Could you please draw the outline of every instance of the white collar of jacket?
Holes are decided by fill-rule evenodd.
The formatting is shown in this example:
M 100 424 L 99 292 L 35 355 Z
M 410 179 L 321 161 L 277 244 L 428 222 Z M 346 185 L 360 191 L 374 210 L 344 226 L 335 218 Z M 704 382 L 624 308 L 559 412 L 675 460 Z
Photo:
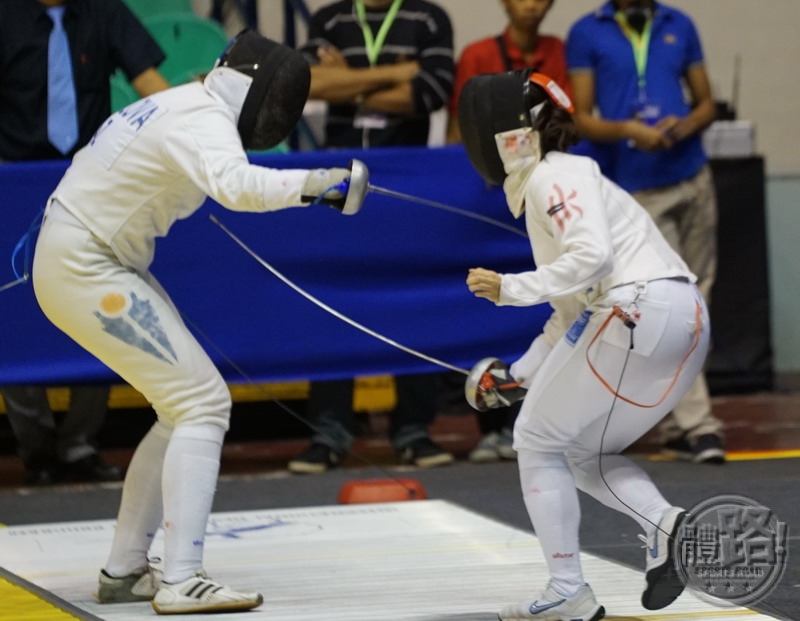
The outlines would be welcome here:
M 234 115 L 237 125 L 244 101 L 252 84 L 253 78 L 228 67 L 216 67 L 209 72 L 204 81 L 204 85 L 208 91 L 220 99 L 230 108 Z
M 499 155 L 504 165 L 504 169 L 507 175 L 503 185 L 509 208 L 514 217 L 518 218 L 523 214 L 525 206 L 525 192 L 528 179 L 536 166 L 541 160 L 540 134 L 529 127 L 525 127 L 496 134 L 495 138 Z

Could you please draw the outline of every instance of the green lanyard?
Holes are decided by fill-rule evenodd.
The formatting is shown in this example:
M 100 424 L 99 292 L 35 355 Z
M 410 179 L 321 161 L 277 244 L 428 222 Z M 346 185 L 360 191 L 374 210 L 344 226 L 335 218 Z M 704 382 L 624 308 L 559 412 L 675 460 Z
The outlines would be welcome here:
M 366 19 L 366 10 L 362 0 L 354 0 L 355 5 L 358 17 L 364 37 L 366 51 L 371 66 L 375 66 L 381 50 L 389 30 L 399 10 L 403 0 L 394 0 L 392 5 L 383 21 L 376 37 L 373 36 L 373 33 Z
M 614 17 L 624 33 L 629 40 L 632 46 L 637 72 L 640 95 L 644 93 L 646 81 L 645 77 L 652 30 L 652 18 L 648 18 L 641 34 L 637 32 L 630 25 L 622 12 L 617 12 Z

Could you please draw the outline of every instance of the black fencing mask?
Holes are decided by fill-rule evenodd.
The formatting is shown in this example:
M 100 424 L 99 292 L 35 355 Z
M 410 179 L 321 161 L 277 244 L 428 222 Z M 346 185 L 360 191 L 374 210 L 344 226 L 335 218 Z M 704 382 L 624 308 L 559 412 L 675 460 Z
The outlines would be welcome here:
M 462 140 L 472 165 L 483 178 L 491 183 L 501 185 L 507 176 L 497 148 L 495 134 L 533 125 L 537 107 L 549 99 L 561 108 L 572 112 L 572 104 L 568 97 L 552 79 L 542 74 L 527 69 L 513 72 L 477 75 L 468 80 L 461 93 L 458 105 L 458 121 Z
M 308 96 L 310 85 L 310 70 L 307 62 L 299 52 L 289 47 L 266 38 L 251 30 L 245 30 L 234 39 L 218 60 L 216 67 L 228 67 L 252 77 L 252 82 L 243 103 L 237 127 L 244 147 L 249 150 L 264 150 L 274 147 L 287 137 L 300 119 Z

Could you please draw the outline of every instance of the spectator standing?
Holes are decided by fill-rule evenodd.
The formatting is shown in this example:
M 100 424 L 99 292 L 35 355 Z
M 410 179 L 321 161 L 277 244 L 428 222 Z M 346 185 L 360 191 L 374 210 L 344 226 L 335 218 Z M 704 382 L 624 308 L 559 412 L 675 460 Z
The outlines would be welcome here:
M 61 159 L 70 158 L 87 143 L 111 112 L 110 76 L 118 69 L 122 69 L 139 95 L 146 96 L 170 86 L 156 68 L 165 58 L 162 50 L 121 0 L 4 0 L 0 5 L 0 67 L 0 160 L 9 161 Z M 51 35 L 62 29 L 62 23 L 68 47 L 64 49 L 70 62 L 74 105 L 77 110 L 77 135 L 71 145 L 55 146 L 48 135 L 49 97 L 69 97 L 70 81 L 61 82 L 57 93 L 48 90 L 48 52 Z
M 567 93 L 571 93 L 563 41 L 558 37 L 540 34 L 541 25 L 556 0 L 500 0 L 508 18 L 508 24 L 501 34 L 472 42 L 464 48 L 457 62 L 453 94 L 449 108 L 448 143 L 460 143 L 457 114 L 459 97 L 465 83 L 475 75 L 519 70 L 529 68 L 546 74 L 556 81 Z
M 0 162 L 67 159 L 87 143 L 110 113 L 111 101 L 109 78 L 118 67 L 124 71 L 139 94 L 144 96 L 169 87 L 156 68 L 164 59 L 163 52 L 125 5 L 118 0 L 4 0 L 0 5 Z M 43 385 L 6 386 L 1 389 L 10 423 L 19 444 L 19 453 L 25 465 L 27 482 L 34 484 L 48 484 L 62 480 L 79 481 L 111 481 L 121 479 L 121 470 L 102 461 L 97 452 L 96 437 L 106 415 L 109 386 L 72 386 L 69 408 L 61 424 L 56 425 Z
M 458 124 L 458 100 L 465 83 L 475 75 L 513 71 L 529 68 L 547 75 L 554 79 L 565 92 L 570 92 L 564 45 L 560 38 L 540 34 L 540 26 L 556 0 L 500 0 L 509 20 L 502 34 L 476 41 L 465 46 L 457 63 L 453 97 L 449 108 L 448 143 L 458 143 L 461 139 Z M 470 462 L 490 462 L 502 459 L 516 460 L 516 452 L 512 447 L 513 438 L 512 434 L 513 426 L 521 404 L 517 403 L 499 411 L 477 412 L 477 419 L 482 438 L 469 455 Z M 452 378 L 458 382 L 459 394 L 464 381 L 462 377 Z
M 452 29 L 448 14 L 435 4 L 424 0 L 344 0 L 319 8 L 309 23 L 308 43 L 301 49 L 311 64 L 310 98 L 328 101 L 325 146 L 329 148 L 365 148 L 427 144 L 430 113 L 447 105 L 451 94 L 454 71 Z M 354 440 L 353 379 L 312 382 L 309 403 L 309 415 L 316 425 L 310 447 L 288 463 L 290 472 L 312 474 L 321 473 L 338 464 Z M 451 463 L 454 457 L 432 441 L 427 427 L 435 420 L 437 404 L 437 374 L 410 374 L 396 377 L 397 405 L 390 413 L 390 437 L 400 461 L 422 467 L 434 467 Z
M 655 0 L 611 0 L 576 22 L 568 34 L 567 57 L 575 103 L 575 121 L 582 135 L 595 143 L 607 165 L 606 173 L 644 206 L 672 247 L 682 256 L 698 279 L 698 288 L 709 303 L 717 262 L 717 209 L 712 177 L 700 134 L 715 118 L 715 107 L 705 67 L 700 37 L 692 20 L 683 12 Z M 706 378 L 702 373 L 660 427 L 665 451 L 701 463 L 724 463 L 722 423 L 713 416 Z

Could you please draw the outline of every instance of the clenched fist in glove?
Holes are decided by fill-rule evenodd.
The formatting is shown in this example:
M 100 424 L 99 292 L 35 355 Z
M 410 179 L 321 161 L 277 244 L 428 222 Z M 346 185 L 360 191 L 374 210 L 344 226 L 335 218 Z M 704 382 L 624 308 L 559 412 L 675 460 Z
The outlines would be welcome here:
M 350 169 L 339 168 L 321 169 L 310 170 L 301 190 L 301 198 L 302 202 L 319 203 L 334 207 L 346 215 L 351 215 L 359 211 L 368 187 L 368 172 L 364 164 L 358 160 L 352 160 Z

